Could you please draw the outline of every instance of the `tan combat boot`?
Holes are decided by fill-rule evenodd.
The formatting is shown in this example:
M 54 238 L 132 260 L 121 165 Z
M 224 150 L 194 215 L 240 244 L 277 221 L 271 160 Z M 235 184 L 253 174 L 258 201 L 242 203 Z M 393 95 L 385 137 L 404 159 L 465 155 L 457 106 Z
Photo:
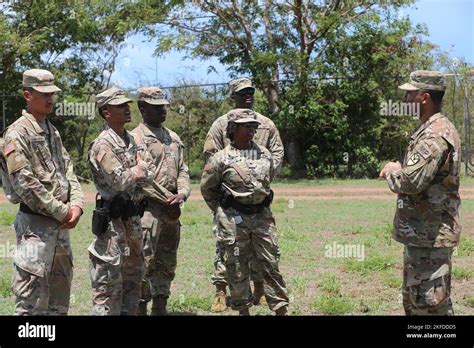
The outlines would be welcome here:
M 161 296 L 155 296 L 157 297 L 153 297 L 153 301 L 151 313 L 150 315 L 153 316 L 162 316 L 167 315 L 166 307 L 167 305 L 167 297 Z
M 224 284 L 216 284 L 216 291 L 213 302 L 211 306 L 211 312 L 216 313 L 223 312 L 227 309 L 226 302 L 226 285 Z
M 138 306 L 136 315 L 139 316 L 147 316 L 147 302 L 145 301 L 140 301 Z
M 253 303 L 255 305 L 267 305 L 267 302 L 265 296 L 264 290 L 264 286 L 263 282 L 258 281 L 254 281 Z

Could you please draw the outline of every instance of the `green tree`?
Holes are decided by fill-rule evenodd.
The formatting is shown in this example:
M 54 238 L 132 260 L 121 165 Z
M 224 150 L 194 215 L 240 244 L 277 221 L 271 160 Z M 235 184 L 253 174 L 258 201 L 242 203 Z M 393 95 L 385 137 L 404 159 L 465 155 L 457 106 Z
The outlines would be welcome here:
M 93 95 L 110 85 L 110 78 L 115 66 L 115 60 L 128 35 L 140 31 L 147 32 L 149 22 L 158 23 L 173 6 L 179 5 L 182 1 L 147 1 L 127 2 L 116 0 L 87 2 L 73 1 L 22 0 L 1 3 L 0 24 L 0 92 L 9 95 L 21 95 L 21 76 L 24 70 L 31 68 L 44 68 L 52 71 L 63 91 L 63 102 L 93 103 Z M 86 117 L 61 116 L 52 117 L 54 123 L 61 131 L 65 145 L 72 155 L 79 173 L 87 177 L 89 172 L 85 161 L 87 146 L 103 126 L 102 121 L 97 118 L 91 120 Z M 6 125 L 13 122 L 19 116 L 19 109 L 25 105 L 21 98 L 8 98 Z
M 178 133 L 185 146 L 185 158 L 190 170 L 191 177 L 196 179 L 201 177 L 202 170 L 204 165 L 202 151 L 204 143 L 208 130 L 216 118 L 225 113 L 232 108 L 228 96 L 228 91 L 226 87 L 218 85 L 205 87 L 192 86 L 198 83 L 190 81 L 181 81 L 182 87 L 178 86 L 169 91 L 169 95 L 172 103 L 168 119 L 165 125 Z
M 466 174 L 474 175 L 474 121 L 473 123 L 474 103 L 473 97 L 474 91 L 473 81 L 474 71 L 474 66 L 468 63 L 462 58 L 450 58 L 449 52 L 439 52 L 435 55 L 437 64 L 436 68 L 444 72 L 446 76 L 447 89 L 443 101 L 443 111 L 453 122 L 460 134 L 463 146 L 462 159 L 465 165 Z
M 396 97 L 396 85 L 414 68 L 428 67 L 430 63 L 427 53 L 432 47 L 423 41 L 424 27 L 412 27 L 408 18 L 399 18 L 398 10 L 413 3 L 409 0 L 389 1 L 328 0 L 324 1 L 222 1 L 204 0 L 190 4 L 177 12 L 171 12 L 165 27 L 161 27 L 156 54 L 161 55 L 172 49 L 183 49 L 192 56 L 201 58 L 218 57 L 234 76 L 250 75 L 259 89 L 263 91 L 268 103 L 268 110 L 280 128 L 286 147 L 287 160 L 295 171 L 305 174 L 305 169 L 312 175 L 373 175 L 379 160 L 399 156 L 404 133 L 414 124 L 405 119 L 395 120 L 384 120 L 378 111 L 380 100 Z M 388 141 L 383 141 L 384 135 L 389 135 Z

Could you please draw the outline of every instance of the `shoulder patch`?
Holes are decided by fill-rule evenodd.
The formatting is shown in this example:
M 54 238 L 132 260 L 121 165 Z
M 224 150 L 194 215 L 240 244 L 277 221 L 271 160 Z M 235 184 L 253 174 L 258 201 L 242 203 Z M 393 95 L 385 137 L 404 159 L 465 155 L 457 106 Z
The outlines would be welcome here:
M 98 163 L 100 163 L 105 155 L 106 153 L 105 149 L 101 148 L 96 156 L 96 159 Z
M 105 172 L 110 175 L 113 172 L 118 168 L 120 168 L 122 165 L 112 152 L 106 152 L 103 156 L 101 161 L 99 162 L 101 167 L 102 167 Z
M 423 144 L 419 147 L 418 152 L 424 159 L 426 159 L 432 155 L 431 151 L 427 145 Z
M 11 142 L 7 144 L 4 144 L 3 148 L 3 152 L 5 156 L 9 156 L 8 155 L 16 150 L 16 147 L 14 143 L 12 142 Z
M 414 154 L 409 158 L 407 162 L 407 166 L 411 166 L 417 164 L 420 160 L 420 155 L 417 153 Z
M 7 157 L 7 166 L 8 172 L 10 175 L 22 169 L 27 166 L 28 162 L 25 155 L 20 151 L 17 152 L 13 153 L 10 153 L 9 157 L 8 155 Z

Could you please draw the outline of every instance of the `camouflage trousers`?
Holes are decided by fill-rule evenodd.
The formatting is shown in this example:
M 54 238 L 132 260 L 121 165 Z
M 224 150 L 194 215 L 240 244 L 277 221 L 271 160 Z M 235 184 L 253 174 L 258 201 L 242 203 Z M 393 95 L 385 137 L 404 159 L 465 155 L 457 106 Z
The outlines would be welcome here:
M 96 237 L 89 247 L 89 264 L 92 288 L 93 306 L 93 315 L 136 315 L 137 308 L 140 298 L 140 288 L 144 270 L 144 263 L 142 247 L 142 230 L 139 216 L 134 216 L 124 221 L 120 219 L 112 219 L 105 233 Z
M 250 288 L 250 263 L 253 256 L 256 266 L 263 279 L 265 296 L 270 309 L 274 311 L 289 304 L 288 293 L 286 286 L 278 266 L 280 253 L 277 241 L 275 220 L 269 208 L 264 208 L 262 212 L 250 215 L 242 214 L 232 208 L 224 210 L 218 206 L 214 217 L 215 235 L 225 248 L 223 259 L 227 270 L 227 278 L 231 295 L 231 308 L 237 310 L 252 307 Z
M 177 264 L 177 252 L 180 240 L 180 224 L 179 220 L 173 220 L 169 218 L 163 205 L 149 201 L 149 205 L 144 215 L 141 220 L 143 232 L 145 264 L 145 274 L 142 281 L 141 292 L 141 301 L 148 302 L 155 296 L 162 296 L 168 298 L 170 294 L 170 286 L 175 276 L 175 272 Z
M 226 267 L 224 262 L 225 246 L 218 240 L 216 243 L 216 247 L 214 261 L 214 272 L 211 277 L 211 281 L 214 286 L 221 285 L 219 284 L 228 285 Z M 252 254 L 250 262 L 250 279 L 255 282 L 263 282 L 262 276 L 259 272 Z
M 429 248 L 405 246 L 404 257 L 403 286 L 402 292 L 403 300 L 403 304 L 406 315 L 454 315 L 450 297 L 451 287 L 451 257 L 453 248 Z
M 71 285 L 73 275 L 72 254 L 68 230 L 61 229 L 58 222 L 54 219 L 44 216 L 27 214 L 18 211 L 14 225 L 16 233 L 17 247 L 14 259 L 14 268 L 12 280 L 12 290 L 16 297 L 15 306 L 15 315 L 67 315 L 69 309 Z

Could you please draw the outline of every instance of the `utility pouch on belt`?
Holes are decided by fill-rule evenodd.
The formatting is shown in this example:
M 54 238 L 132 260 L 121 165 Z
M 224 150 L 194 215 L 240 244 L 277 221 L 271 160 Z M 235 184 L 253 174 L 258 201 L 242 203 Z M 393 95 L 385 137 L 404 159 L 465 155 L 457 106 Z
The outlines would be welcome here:
M 143 199 L 143 200 L 139 202 L 138 207 L 138 213 L 140 217 L 143 217 L 145 211 L 148 206 L 148 201 L 145 199 Z
M 92 221 L 92 231 L 94 235 L 99 236 L 105 233 L 107 229 L 108 225 L 110 221 L 110 214 L 109 210 L 105 205 L 103 200 L 97 195 L 96 198 L 96 207 L 93 212 Z
M 272 203 L 274 197 L 274 193 L 271 189 L 269 194 L 262 203 L 263 206 L 266 207 L 270 206 L 271 202 Z
M 145 211 L 148 205 L 148 202 L 144 199 L 137 203 L 135 203 L 130 200 L 125 201 L 122 208 L 121 209 L 121 217 L 124 221 L 134 216 L 138 216 L 143 217 Z M 122 203 L 118 203 L 120 207 Z
M 112 199 L 109 210 L 110 210 L 110 215 L 113 219 L 117 219 L 124 216 L 124 212 L 128 211 L 127 210 L 127 204 L 128 202 L 122 195 L 118 194 Z
M 109 202 L 110 208 L 110 216 L 114 219 L 120 218 L 124 221 L 134 216 L 138 216 L 143 217 L 145 211 L 149 203 L 144 199 L 137 203 L 136 203 L 120 194 L 118 194 Z
M 222 185 L 221 184 L 220 190 L 219 199 L 218 197 L 219 205 L 224 209 L 228 208 L 232 206 L 233 198 L 231 192 Z
M 259 204 L 243 204 L 236 201 L 232 195 L 229 190 L 222 186 L 220 192 L 219 198 L 219 202 L 220 206 L 224 209 L 231 207 L 245 214 L 253 214 L 260 213 L 264 207 L 268 207 L 272 203 L 274 195 L 273 191 L 271 189 L 268 196 Z
M 178 220 L 181 215 L 181 209 L 179 204 L 172 204 L 174 205 L 169 205 L 166 207 L 167 211 L 167 216 L 172 220 Z

